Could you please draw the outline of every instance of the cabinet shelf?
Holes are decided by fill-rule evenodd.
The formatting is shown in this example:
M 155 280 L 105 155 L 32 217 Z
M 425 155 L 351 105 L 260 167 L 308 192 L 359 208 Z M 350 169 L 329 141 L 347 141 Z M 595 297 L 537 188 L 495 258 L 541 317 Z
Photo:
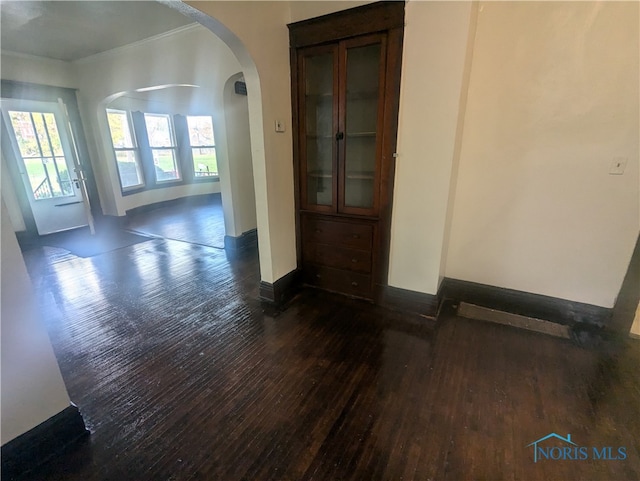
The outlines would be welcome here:
M 309 177 L 318 178 L 333 178 L 332 173 L 329 173 L 321 171 L 310 171 L 306 173 Z
M 334 139 L 334 135 L 330 134 L 324 134 L 326 135 L 320 134 L 312 134 L 308 133 L 307 135 L 306 133 L 306 137 L 312 139 L 323 139 L 330 140 Z
M 349 92 L 348 90 L 347 95 L 347 99 L 350 100 L 370 100 L 377 99 L 378 97 L 378 93 L 377 91 L 369 92 Z
M 348 138 L 375 138 L 376 134 L 376 132 L 348 132 L 347 135 Z
M 372 172 L 365 171 L 359 172 L 353 171 L 355 172 L 347 172 L 345 175 L 346 179 L 351 180 L 374 180 L 374 173 Z

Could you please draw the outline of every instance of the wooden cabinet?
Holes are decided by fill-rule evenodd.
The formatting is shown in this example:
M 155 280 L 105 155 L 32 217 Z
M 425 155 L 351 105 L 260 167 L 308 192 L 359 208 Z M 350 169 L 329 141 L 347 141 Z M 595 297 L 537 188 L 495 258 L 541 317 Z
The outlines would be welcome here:
M 397 126 L 397 119 L 404 11 L 404 2 L 379 2 L 290 25 L 292 76 L 292 100 L 294 108 L 294 155 L 296 179 L 298 226 L 298 257 L 306 283 L 353 296 L 375 299 L 378 286 L 386 284 L 391 196 Z

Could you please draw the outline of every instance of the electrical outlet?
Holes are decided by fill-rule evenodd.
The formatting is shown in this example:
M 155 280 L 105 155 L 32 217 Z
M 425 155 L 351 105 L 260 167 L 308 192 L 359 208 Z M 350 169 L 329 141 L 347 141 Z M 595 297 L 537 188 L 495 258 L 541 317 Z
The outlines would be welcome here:
M 617 157 L 612 160 L 609 172 L 610 175 L 620 175 L 624 174 L 624 171 L 626 167 L 627 162 L 627 158 L 623 157 Z
M 275 120 L 275 131 L 278 132 L 285 132 L 285 129 L 284 122 L 280 120 Z

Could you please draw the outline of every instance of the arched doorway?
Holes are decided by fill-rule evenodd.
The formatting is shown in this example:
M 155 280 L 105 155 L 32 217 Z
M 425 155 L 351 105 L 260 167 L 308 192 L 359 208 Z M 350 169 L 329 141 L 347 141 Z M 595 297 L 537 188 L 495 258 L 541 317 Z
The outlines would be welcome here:
M 274 283 L 296 269 L 296 259 L 291 126 L 285 127 L 285 132 L 274 134 L 268 126 L 274 121 L 289 121 L 291 114 L 289 80 L 289 55 L 285 24 L 290 15 L 287 4 L 253 5 L 251 19 L 246 18 L 247 8 L 237 4 L 215 5 L 204 2 L 205 10 L 220 10 L 221 18 L 234 24 L 234 29 L 243 30 L 242 39 L 221 21 L 185 3 L 158 0 L 162 3 L 195 20 L 219 38 L 228 46 L 239 61 L 247 89 L 251 149 L 261 274 L 262 283 L 272 288 Z M 274 22 L 283 28 L 285 35 L 273 35 L 269 27 Z M 252 49 L 260 55 L 254 58 L 243 41 L 251 41 Z M 260 74 L 256 62 L 259 57 L 263 64 Z M 269 94 L 268 98 L 262 93 L 265 85 Z M 273 17 L 265 23 L 263 15 Z M 261 34 L 262 27 L 267 29 Z

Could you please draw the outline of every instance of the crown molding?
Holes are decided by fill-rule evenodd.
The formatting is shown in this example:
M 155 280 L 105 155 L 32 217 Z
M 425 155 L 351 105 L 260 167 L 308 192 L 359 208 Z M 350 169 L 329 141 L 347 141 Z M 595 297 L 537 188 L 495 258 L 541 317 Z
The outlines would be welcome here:
M 69 61 L 46 57 L 30 54 L 1 49 L 0 51 L 0 55 L 6 57 L 11 57 L 19 59 L 30 60 L 35 61 L 55 63 L 71 64 L 71 62 Z
M 193 32 L 199 29 L 204 29 L 204 27 L 195 21 L 194 23 L 181 27 L 156 35 L 119 47 L 108 50 L 72 61 L 72 64 L 80 65 L 98 60 L 107 57 L 120 54 L 129 50 L 158 41 L 163 39 Z

